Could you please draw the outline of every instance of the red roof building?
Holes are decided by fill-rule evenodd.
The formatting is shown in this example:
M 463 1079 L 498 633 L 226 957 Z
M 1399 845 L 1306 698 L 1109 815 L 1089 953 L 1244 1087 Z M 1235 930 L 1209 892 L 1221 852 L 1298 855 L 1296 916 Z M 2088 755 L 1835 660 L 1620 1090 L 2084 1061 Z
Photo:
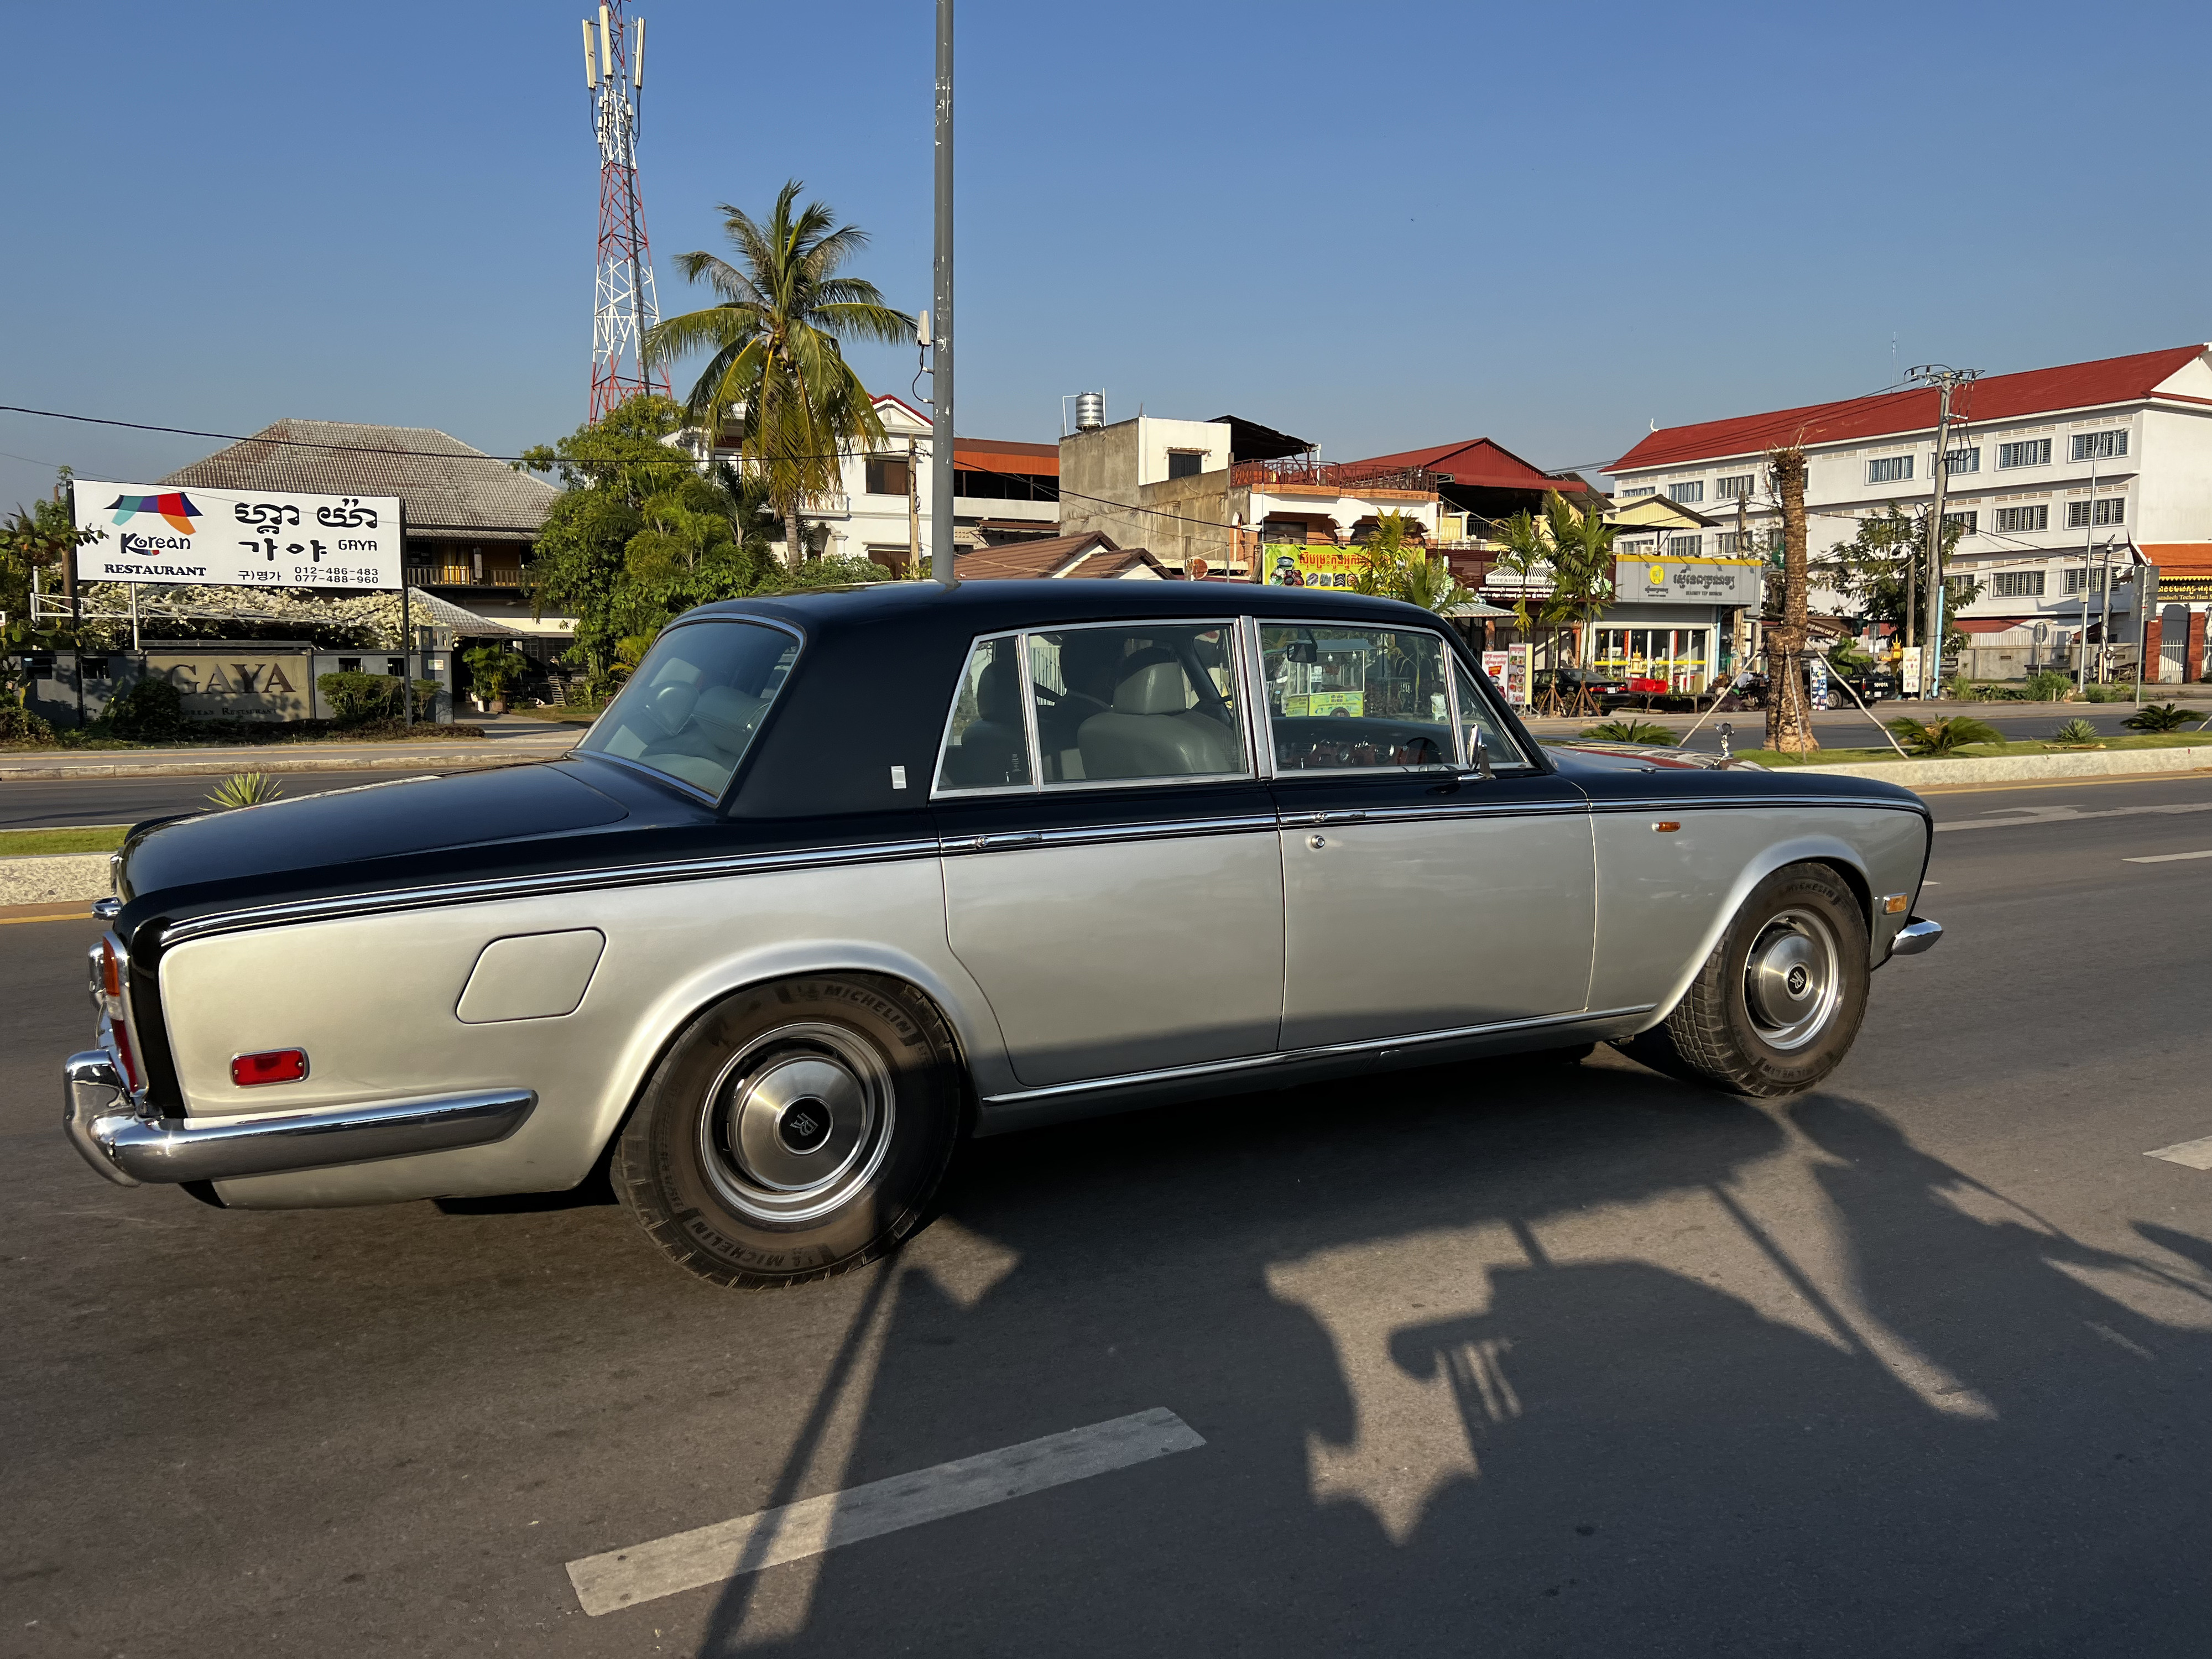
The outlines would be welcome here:
M 2192 343 L 2093 362 L 1980 377 L 1954 392 L 1946 445 L 1946 517 L 1962 531 L 1949 569 L 1978 583 L 1978 596 L 1958 617 L 1979 657 L 1964 666 L 1969 675 L 1995 678 L 2067 663 L 2077 644 L 2110 641 L 2108 666 L 2132 664 L 2136 639 L 2164 631 L 2163 654 L 2147 646 L 2149 677 L 2197 679 L 2205 672 L 2198 641 L 2203 632 L 2173 612 L 2212 603 L 2212 349 Z M 1779 524 L 1765 466 L 1770 452 L 1793 444 L 1808 458 L 1808 548 L 1814 559 L 1855 536 L 1859 520 L 1892 506 L 1924 516 L 1932 506 L 1939 393 L 1916 388 L 1661 429 L 1644 437 L 1609 468 L 1620 501 L 1656 493 L 1718 519 L 1720 529 L 1671 551 L 1724 555 L 1767 547 Z M 2137 571 L 2148 564 L 2171 570 L 2164 617 L 2136 616 Z M 1840 614 L 1845 601 L 1815 591 L 1815 607 Z

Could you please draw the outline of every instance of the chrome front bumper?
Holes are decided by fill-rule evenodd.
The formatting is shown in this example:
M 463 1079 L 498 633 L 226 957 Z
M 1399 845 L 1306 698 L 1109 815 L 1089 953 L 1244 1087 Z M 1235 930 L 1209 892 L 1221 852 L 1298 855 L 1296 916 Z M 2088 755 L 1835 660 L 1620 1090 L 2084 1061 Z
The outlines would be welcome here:
M 1899 931 L 1891 946 L 1890 955 L 1893 957 L 1921 954 L 1930 950 L 1941 940 L 1944 930 L 1939 922 L 1914 916 Z
M 74 1054 L 65 1062 L 64 1122 L 70 1141 L 97 1171 L 119 1185 L 209 1181 L 367 1162 L 495 1143 L 515 1133 L 534 1110 L 538 1096 L 531 1090 L 496 1091 L 378 1105 L 339 1108 L 246 1121 L 171 1119 L 154 1116 L 135 1107 L 112 1054 L 97 1048 Z

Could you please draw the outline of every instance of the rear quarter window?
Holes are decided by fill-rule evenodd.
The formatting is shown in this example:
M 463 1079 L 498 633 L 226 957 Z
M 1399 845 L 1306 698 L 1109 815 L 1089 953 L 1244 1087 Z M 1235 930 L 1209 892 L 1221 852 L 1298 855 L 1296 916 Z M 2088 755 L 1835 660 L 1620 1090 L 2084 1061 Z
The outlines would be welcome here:
M 781 629 L 753 622 L 718 620 L 670 629 L 662 635 L 577 750 L 605 755 L 653 770 L 708 794 L 721 795 L 797 663 L 799 640 Z

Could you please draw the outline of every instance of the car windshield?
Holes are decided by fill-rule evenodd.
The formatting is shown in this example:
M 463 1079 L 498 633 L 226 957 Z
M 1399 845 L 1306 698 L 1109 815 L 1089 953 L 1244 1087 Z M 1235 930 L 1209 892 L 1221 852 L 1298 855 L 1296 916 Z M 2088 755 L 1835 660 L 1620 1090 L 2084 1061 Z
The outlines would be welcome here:
M 576 749 L 632 762 L 718 797 L 736 769 L 796 659 L 799 641 L 779 629 L 740 621 L 715 621 L 670 629 L 660 635 L 617 696 Z

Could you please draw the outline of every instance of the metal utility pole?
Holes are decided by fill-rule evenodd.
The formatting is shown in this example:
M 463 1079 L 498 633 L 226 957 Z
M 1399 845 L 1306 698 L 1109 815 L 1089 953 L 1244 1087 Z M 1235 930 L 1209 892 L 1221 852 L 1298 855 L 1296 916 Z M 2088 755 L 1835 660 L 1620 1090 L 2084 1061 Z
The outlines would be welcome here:
M 2082 617 L 2079 644 L 2079 662 L 2077 667 L 2077 693 L 2086 689 L 2089 646 L 2087 633 L 2092 598 L 2095 489 L 2098 458 L 2092 445 L 2091 460 L 2092 464 L 2087 497 L 2084 508 L 2084 568 L 2082 580 Z
M 659 321 L 649 247 L 637 180 L 636 143 L 641 104 L 645 19 L 623 17 L 623 0 L 610 0 L 598 8 L 598 18 L 583 20 L 584 58 L 600 165 L 599 210 L 590 411 L 593 422 L 629 398 L 644 392 L 670 393 L 665 370 L 647 368 L 642 356 L 642 336 Z M 707 434 L 707 457 L 711 461 L 713 435 Z
M 1925 600 L 1924 649 L 1922 682 L 1923 696 L 1931 696 L 1939 690 L 1945 629 L 1944 607 L 1946 595 L 1942 554 L 1948 472 L 1948 437 L 1953 391 L 1959 386 L 1978 378 L 1979 371 L 1954 369 L 1942 364 L 1915 366 L 1907 377 L 1915 381 L 1936 386 L 1940 392 L 1940 412 L 1936 430 L 1933 473 L 1933 503 L 1929 514 Z
M 934 258 L 933 315 L 932 576 L 947 590 L 957 586 L 954 493 L 954 0 L 937 0 L 934 142 Z
M 918 575 L 921 556 L 918 460 L 917 443 L 914 436 L 909 435 L 907 441 L 907 461 L 908 522 L 908 561 L 905 574 L 910 578 Z

